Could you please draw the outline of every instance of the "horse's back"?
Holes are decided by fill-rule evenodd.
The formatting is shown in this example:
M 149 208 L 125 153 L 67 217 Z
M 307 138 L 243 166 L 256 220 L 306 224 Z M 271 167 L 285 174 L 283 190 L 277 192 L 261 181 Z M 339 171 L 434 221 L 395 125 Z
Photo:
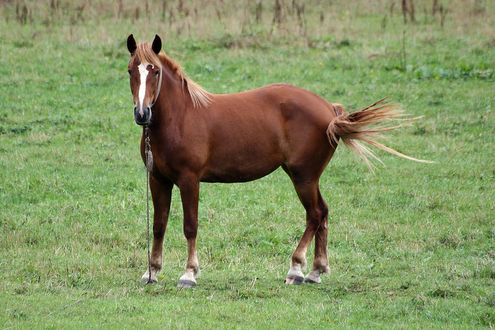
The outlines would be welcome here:
M 306 123 L 320 126 L 325 128 L 335 115 L 331 104 L 320 96 L 302 88 L 288 84 L 276 83 L 255 89 L 237 93 L 229 94 L 222 94 L 214 95 L 214 102 L 224 111 L 228 111 L 223 115 L 230 116 L 237 111 L 242 112 L 241 116 L 252 116 L 261 117 L 273 115 L 278 116 L 281 120 L 286 121 L 296 120 L 301 124 Z

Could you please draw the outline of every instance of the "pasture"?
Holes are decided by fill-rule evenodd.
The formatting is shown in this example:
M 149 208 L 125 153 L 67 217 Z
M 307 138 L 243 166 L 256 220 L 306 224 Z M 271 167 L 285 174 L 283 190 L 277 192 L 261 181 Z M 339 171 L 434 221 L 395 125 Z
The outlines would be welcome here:
M 266 328 L 381 327 L 428 328 L 493 328 L 495 321 L 495 6 L 491 1 L 438 1 L 445 7 L 433 15 L 430 1 L 416 1 L 416 23 L 404 23 L 399 1 L 331 1 L 263 1 L 260 14 L 259 2 L 246 1 L 215 6 L 210 0 L 180 1 L 146 1 L 146 8 L 137 9 L 131 2 L 93 2 L 81 8 L 75 1 L 0 1 L 0 328 L 68 327 Z M 187 255 L 179 193 L 175 188 L 164 244 L 163 269 L 157 285 L 145 286 L 139 281 L 147 266 L 145 169 L 139 156 L 141 129 L 134 122 L 127 70 L 128 54 L 124 41 L 133 32 L 139 42 L 150 42 L 157 32 L 164 41 L 164 51 L 183 66 L 190 77 L 212 93 L 232 93 L 276 82 L 286 82 L 309 90 L 353 112 L 387 95 L 413 116 L 425 116 L 410 126 L 391 132 L 385 144 L 414 157 L 436 161 L 432 164 L 415 163 L 377 151 L 383 162 L 374 173 L 341 144 L 321 178 L 320 189 L 329 207 L 328 253 L 331 272 L 317 285 L 286 286 L 283 282 L 294 250 L 305 228 L 304 211 L 286 174 L 280 169 L 261 180 L 240 184 L 202 184 L 200 189 L 198 251 L 201 274 L 196 288 L 177 289 L 177 281 L 184 270 Z M 312 264 L 313 249 L 308 250 L 308 269 Z

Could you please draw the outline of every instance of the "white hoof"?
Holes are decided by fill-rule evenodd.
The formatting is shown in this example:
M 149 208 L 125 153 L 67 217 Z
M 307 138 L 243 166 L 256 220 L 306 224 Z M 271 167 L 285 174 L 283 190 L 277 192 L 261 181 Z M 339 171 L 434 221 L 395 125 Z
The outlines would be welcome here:
M 141 278 L 141 282 L 145 283 L 146 284 L 153 284 L 158 282 L 156 274 L 158 273 L 152 269 L 151 272 L 151 276 L 150 278 L 149 271 L 149 270 L 146 271 Z
M 191 272 L 187 272 L 183 274 L 179 280 L 178 285 L 178 287 L 185 288 L 196 286 L 197 284 L 196 280 L 193 273 Z
M 306 276 L 304 281 L 305 283 L 320 284 L 321 282 L 320 276 L 320 272 L 321 271 L 313 269 L 315 270 L 310 271 L 310 273 Z
M 295 284 L 300 284 L 304 283 L 304 275 L 301 270 L 301 266 L 297 265 L 295 266 L 291 266 L 291 267 L 284 282 L 286 284 L 290 284 L 288 285 Z

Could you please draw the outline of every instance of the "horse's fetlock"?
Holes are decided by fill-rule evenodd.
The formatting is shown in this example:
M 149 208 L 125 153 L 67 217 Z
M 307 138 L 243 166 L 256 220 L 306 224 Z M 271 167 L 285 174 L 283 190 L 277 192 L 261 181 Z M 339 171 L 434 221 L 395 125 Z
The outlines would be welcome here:
M 199 266 L 197 262 L 197 260 L 196 260 L 193 262 L 189 261 L 186 265 L 186 272 L 190 272 L 194 273 L 194 275 L 198 274 L 200 270 L 199 271 Z
M 318 270 L 321 274 L 325 273 L 326 274 L 330 273 L 330 269 L 329 267 L 328 260 L 324 259 L 318 259 L 314 261 L 313 270 Z
M 151 267 L 152 271 L 154 271 L 159 272 L 162 268 L 162 264 L 160 263 L 151 261 Z
M 294 256 L 293 254 L 292 259 L 292 265 L 295 266 L 300 266 L 298 267 L 303 268 L 305 267 L 307 262 L 306 263 L 306 258 L 303 256 Z

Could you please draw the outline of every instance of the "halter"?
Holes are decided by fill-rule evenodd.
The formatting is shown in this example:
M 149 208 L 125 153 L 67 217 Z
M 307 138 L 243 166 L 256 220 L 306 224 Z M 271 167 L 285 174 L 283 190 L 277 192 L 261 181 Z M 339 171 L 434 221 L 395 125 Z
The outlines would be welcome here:
M 156 95 L 154 100 L 150 107 L 151 109 L 158 99 L 159 94 L 160 94 L 162 82 L 162 68 L 160 68 L 159 79 Z M 154 67 L 154 65 L 152 65 L 152 70 Z

